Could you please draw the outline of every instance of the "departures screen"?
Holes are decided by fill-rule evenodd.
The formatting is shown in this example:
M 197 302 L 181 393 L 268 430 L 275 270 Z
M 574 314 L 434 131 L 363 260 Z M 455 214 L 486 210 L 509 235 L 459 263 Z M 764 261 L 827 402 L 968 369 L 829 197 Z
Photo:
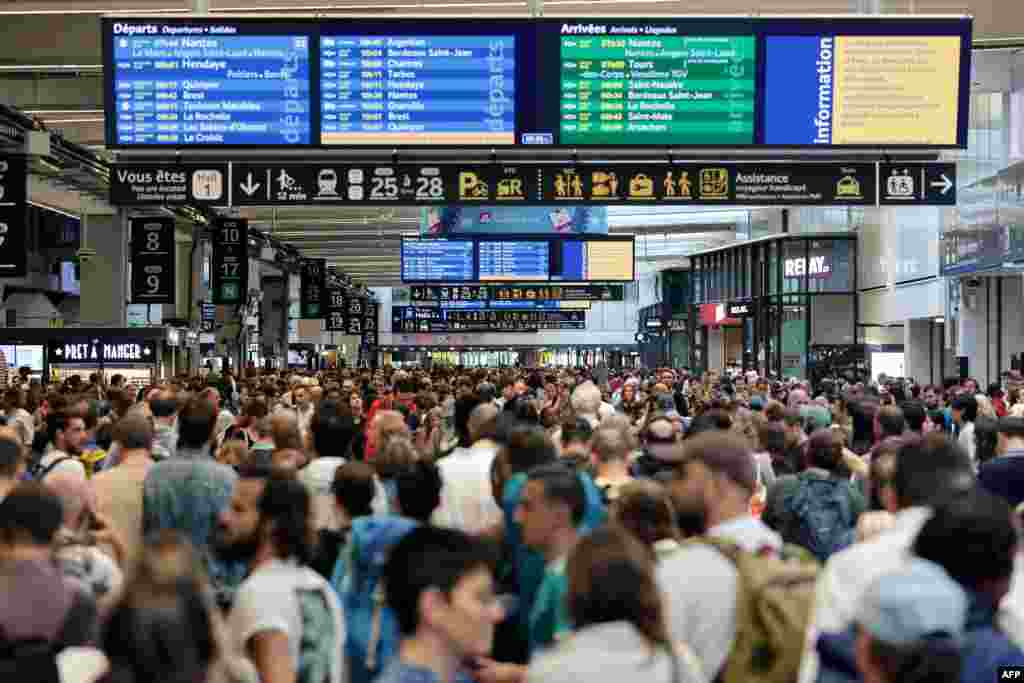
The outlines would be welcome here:
M 106 141 L 109 148 L 186 147 L 273 147 L 292 145 L 320 148 L 525 147 L 816 147 L 966 147 L 972 22 L 970 18 L 904 17 L 683 17 L 649 19 L 363 18 L 336 20 L 317 18 L 103 18 Z

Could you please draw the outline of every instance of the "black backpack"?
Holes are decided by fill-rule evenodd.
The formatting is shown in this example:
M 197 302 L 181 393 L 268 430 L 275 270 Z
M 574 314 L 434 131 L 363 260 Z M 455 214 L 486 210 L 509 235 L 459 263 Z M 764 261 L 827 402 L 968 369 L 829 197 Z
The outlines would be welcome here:
M 28 475 L 33 481 L 40 482 L 53 470 L 65 461 L 73 460 L 73 456 L 63 456 L 56 459 L 48 465 L 44 467 L 42 464 L 42 458 L 33 461 L 28 468 Z
M 796 521 L 796 543 L 810 551 L 823 564 L 833 554 L 851 545 L 855 539 L 854 518 L 848 482 L 840 479 L 824 479 L 812 477 L 801 477 L 799 490 L 792 497 L 789 504 Z

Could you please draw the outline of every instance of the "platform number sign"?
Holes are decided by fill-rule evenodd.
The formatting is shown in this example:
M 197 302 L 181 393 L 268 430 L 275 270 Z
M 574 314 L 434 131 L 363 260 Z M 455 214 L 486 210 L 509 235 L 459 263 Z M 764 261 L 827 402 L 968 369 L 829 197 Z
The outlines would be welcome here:
M 320 319 L 325 317 L 325 308 L 324 304 L 327 268 L 325 259 L 305 259 L 302 265 L 300 287 L 300 305 L 301 319 Z
M 175 302 L 174 271 L 175 267 L 174 224 L 173 218 L 165 216 L 139 217 L 130 219 L 131 261 L 131 298 L 133 303 L 156 304 L 171 304 Z
M 26 164 L 24 158 L 0 155 L 0 277 L 23 277 L 27 274 L 26 221 L 25 211 L 27 198 L 26 177 Z
M 248 289 L 248 225 L 246 219 L 218 218 L 213 225 L 212 234 L 212 300 L 215 305 L 240 305 L 245 303 Z
M 326 305 L 327 309 L 326 322 L 326 330 L 333 332 L 345 332 L 347 329 L 347 321 L 348 303 L 344 288 L 339 287 L 329 287 L 326 293 Z

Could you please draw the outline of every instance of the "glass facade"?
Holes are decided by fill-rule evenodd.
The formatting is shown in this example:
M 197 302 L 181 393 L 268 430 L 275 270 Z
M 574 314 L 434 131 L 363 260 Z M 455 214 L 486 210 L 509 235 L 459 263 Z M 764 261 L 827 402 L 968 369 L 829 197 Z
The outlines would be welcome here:
M 725 369 L 735 362 L 743 368 L 784 377 L 809 377 L 813 370 L 810 363 L 816 349 L 854 345 L 856 324 L 857 257 L 856 236 L 847 232 L 824 235 L 781 235 L 691 256 L 691 295 L 688 327 L 690 367 L 698 371 Z M 742 359 L 738 362 L 728 343 L 737 334 L 741 335 Z M 739 303 L 749 304 L 742 315 L 737 312 Z M 730 308 L 738 317 L 730 318 Z

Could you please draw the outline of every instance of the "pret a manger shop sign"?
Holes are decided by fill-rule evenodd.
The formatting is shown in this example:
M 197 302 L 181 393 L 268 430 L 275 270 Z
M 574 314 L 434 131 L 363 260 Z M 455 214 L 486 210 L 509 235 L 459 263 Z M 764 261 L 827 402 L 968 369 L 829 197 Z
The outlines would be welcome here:
M 48 345 L 51 364 L 113 364 L 117 363 L 148 364 L 156 362 L 156 347 L 154 341 L 132 341 L 96 339 L 84 340 L 69 340 L 71 341 L 51 340 Z

